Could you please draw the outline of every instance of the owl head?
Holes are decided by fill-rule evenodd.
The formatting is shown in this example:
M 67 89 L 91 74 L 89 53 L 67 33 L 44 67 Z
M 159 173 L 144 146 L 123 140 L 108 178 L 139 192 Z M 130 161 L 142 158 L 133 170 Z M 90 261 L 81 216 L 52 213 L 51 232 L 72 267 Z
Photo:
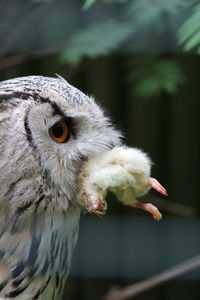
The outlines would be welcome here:
M 62 77 L 54 78 L 50 78 L 39 76 L 28 76 L 5 81 L 0 83 L 0 177 L 0 205 L 2 209 L 6 209 L 13 214 L 31 205 L 55 206 L 62 206 L 64 209 L 68 207 L 69 203 L 74 201 L 77 191 L 77 176 L 83 161 L 92 155 L 112 148 L 120 143 L 120 134 L 113 127 L 110 121 L 104 114 L 102 110 L 95 102 L 93 98 L 89 97 L 69 84 Z

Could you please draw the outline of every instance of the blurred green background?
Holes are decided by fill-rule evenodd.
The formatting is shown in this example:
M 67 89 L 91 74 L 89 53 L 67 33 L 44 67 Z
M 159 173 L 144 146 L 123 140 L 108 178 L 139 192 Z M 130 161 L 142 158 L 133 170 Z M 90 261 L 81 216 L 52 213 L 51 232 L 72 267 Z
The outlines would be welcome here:
M 125 144 L 143 149 L 153 160 L 152 176 L 157 178 L 167 188 L 169 195 L 167 199 L 152 191 L 142 199 L 157 204 L 163 214 L 163 220 L 157 223 L 145 212 L 123 206 L 115 201 L 112 195 L 108 195 L 108 214 L 102 218 L 86 215 L 82 218 L 79 238 L 72 264 L 71 276 L 67 283 L 64 299 L 100 300 L 112 285 L 125 286 L 152 276 L 199 253 L 200 249 L 200 204 L 199 197 L 200 191 L 199 176 L 200 158 L 199 119 L 200 107 L 200 57 L 200 2 L 193 0 L 66 0 L 0 0 L 0 79 L 4 80 L 9 78 L 34 74 L 48 76 L 60 75 L 87 94 L 93 95 L 111 117 L 115 126 L 123 131 Z M 200 299 L 200 271 L 197 270 L 135 297 L 139 300 L 147 300 Z

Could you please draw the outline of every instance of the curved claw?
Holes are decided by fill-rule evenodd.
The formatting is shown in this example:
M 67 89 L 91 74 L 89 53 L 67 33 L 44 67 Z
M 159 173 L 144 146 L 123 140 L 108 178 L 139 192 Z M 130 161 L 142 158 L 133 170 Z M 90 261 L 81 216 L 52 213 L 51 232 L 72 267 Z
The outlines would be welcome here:
M 148 181 L 148 182 L 150 186 L 161 194 L 167 196 L 167 192 L 165 188 L 154 178 L 150 177 Z

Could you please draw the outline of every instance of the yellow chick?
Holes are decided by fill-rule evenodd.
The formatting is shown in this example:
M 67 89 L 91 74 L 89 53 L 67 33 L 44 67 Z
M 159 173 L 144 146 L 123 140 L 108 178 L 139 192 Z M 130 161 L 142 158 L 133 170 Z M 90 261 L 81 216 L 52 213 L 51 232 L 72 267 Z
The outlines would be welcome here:
M 162 194 L 167 195 L 166 191 L 156 179 L 150 177 L 151 161 L 147 155 L 139 149 L 122 146 L 113 148 L 112 150 L 99 153 L 89 158 L 89 160 L 84 163 L 82 170 L 79 176 L 80 184 L 79 202 L 90 212 L 101 214 L 106 213 L 107 205 L 105 198 L 108 191 L 110 191 L 115 194 L 118 200 L 127 205 L 134 207 L 141 208 L 149 212 L 156 220 L 160 220 L 162 216 L 158 209 L 150 203 L 143 203 L 138 201 L 137 198 L 146 194 L 150 189 L 152 187 Z

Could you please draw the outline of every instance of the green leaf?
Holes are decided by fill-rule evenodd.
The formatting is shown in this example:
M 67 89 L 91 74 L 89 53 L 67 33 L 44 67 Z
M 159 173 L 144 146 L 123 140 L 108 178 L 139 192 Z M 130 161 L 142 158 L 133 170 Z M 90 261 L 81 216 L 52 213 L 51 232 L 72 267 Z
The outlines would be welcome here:
M 178 36 L 178 41 L 179 45 L 183 46 L 183 49 L 187 51 L 189 51 L 195 48 L 199 47 L 200 43 L 200 5 L 196 5 L 193 10 L 193 12 L 191 16 L 183 23 L 179 30 L 177 34 Z
M 112 4 L 113 3 L 127 3 L 131 0 L 103 0 L 104 3 Z
M 101 55 L 106 55 L 111 52 L 115 50 L 131 35 L 132 31 L 132 26 L 128 23 L 123 23 L 113 19 L 106 19 L 100 22 L 92 24 L 88 27 L 83 29 L 77 33 L 71 36 L 68 41 L 68 47 L 66 51 L 62 54 L 61 59 L 66 62 L 73 64 L 79 63 L 83 57 L 94 58 Z
M 166 24 L 165 20 L 167 20 L 168 24 L 176 23 L 179 18 L 181 14 L 183 9 L 185 9 L 187 2 L 186 0 L 161 0 L 157 1 L 153 0 L 135 0 L 130 3 L 127 7 L 127 16 L 132 18 L 133 21 L 138 30 L 144 29 L 148 29 L 149 27 L 153 27 L 154 31 L 162 32 L 166 28 Z
M 159 59 L 154 57 L 152 58 L 144 58 L 140 60 L 133 64 L 132 70 L 129 76 L 129 80 L 130 80 L 134 87 L 133 92 L 137 97 L 144 99 L 149 99 L 153 97 L 158 97 L 162 92 L 166 92 L 170 94 L 174 94 L 177 90 L 179 86 L 185 82 L 185 79 L 178 65 L 175 61 L 168 59 Z
M 84 10 L 88 10 L 96 1 L 97 0 L 85 0 L 83 7 Z
M 185 44 L 184 46 L 184 50 L 188 51 L 200 45 L 200 29 L 199 27 L 199 32 L 197 32 L 191 36 Z

